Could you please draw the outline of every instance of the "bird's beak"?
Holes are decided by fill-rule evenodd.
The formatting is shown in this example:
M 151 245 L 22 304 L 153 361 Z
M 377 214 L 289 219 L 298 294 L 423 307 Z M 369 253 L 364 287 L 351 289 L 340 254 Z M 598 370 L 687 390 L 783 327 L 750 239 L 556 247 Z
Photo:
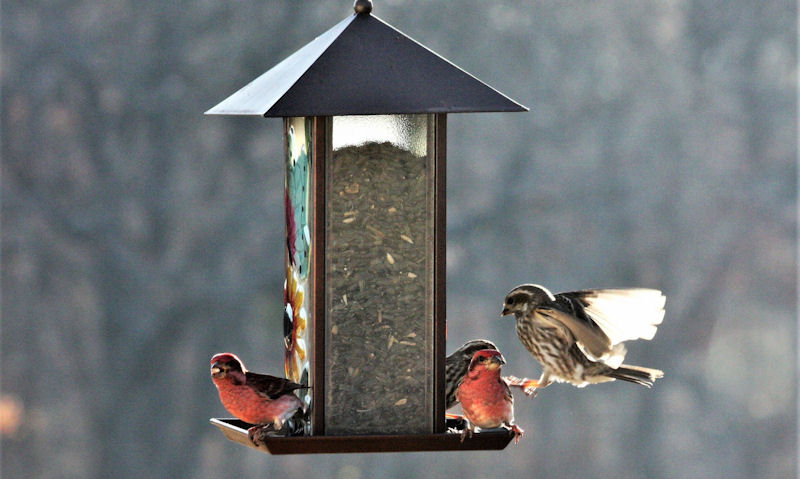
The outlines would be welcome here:
M 505 364 L 505 361 L 501 354 L 496 356 L 494 356 L 490 357 L 487 365 L 487 369 L 491 370 L 496 369 Z
M 224 375 L 223 368 L 220 367 L 218 362 L 216 362 L 211 365 L 210 373 L 211 372 L 212 377 L 221 377 Z
M 506 307 L 504 306 L 502 311 L 501 316 L 506 316 L 506 315 L 510 314 L 510 310 Z

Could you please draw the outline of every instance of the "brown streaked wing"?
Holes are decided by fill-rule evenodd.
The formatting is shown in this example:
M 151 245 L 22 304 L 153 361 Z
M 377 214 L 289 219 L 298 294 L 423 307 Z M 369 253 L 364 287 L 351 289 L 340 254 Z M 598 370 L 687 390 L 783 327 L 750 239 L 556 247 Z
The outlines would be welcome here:
M 582 347 L 580 348 L 589 356 L 593 356 L 594 360 L 605 357 L 612 352 L 612 344 L 608 337 L 598 328 L 592 322 L 591 324 L 559 309 L 547 307 L 539 307 L 536 312 L 545 317 L 555 325 L 561 325 L 570 331 Z
M 304 388 L 305 386 L 295 383 L 287 379 L 269 375 L 247 372 L 246 375 L 246 384 L 251 387 L 259 393 L 268 397 L 271 399 L 275 399 L 287 393 L 289 393 L 297 389 Z

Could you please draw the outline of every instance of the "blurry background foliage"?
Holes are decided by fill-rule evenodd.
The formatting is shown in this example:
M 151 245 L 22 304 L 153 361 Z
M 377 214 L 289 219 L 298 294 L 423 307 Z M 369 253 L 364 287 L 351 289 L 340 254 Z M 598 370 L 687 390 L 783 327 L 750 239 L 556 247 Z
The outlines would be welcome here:
M 650 390 L 618 382 L 581 389 L 556 384 L 533 401 L 517 399 L 517 421 L 527 430 L 523 442 L 502 452 L 271 457 L 226 441 L 206 419 L 225 415 L 208 375 L 208 360 L 215 351 L 236 351 L 254 371 L 282 374 L 283 188 L 281 120 L 203 116 L 203 112 L 350 14 L 352 2 L 97 0 L 35 1 L 2 3 L 2 397 L 0 401 L 3 476 L 48 478 L 297 476 L 367 477 L 696 477 L 715 478 L 794 477 L 797 470 L 796 306 L 797 3 L 733 0 L 480 2 L 376 0 L 375 14 L 499 90 L 532 108 L 530 113 L 449 115 L 448 157 L 448 350 L 477 335 L 495 340 L 508 360 L 507 372 L 537 377 L 540 368 L 515 338 L 511 319 L 498 317 L 503 294 L 520 282 L 538 282 L 558 291 L 589 287 L 640 286 L 659 288 L 668 294 L 667 317 L 654 340 L 630 345 L 629 362 L 664 369 L 667 375 Z

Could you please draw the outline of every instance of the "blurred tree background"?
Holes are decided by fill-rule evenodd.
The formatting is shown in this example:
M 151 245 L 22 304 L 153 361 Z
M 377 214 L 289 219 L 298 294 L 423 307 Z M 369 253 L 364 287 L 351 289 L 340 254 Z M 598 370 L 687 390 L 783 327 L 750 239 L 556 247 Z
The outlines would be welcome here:
M 378 477 L 696 477 L 715 478 L 794 477 L 797 473 L 797 204 L 797 3 L 732 0 L 479 2 L 376 0 L 375 14 L 531 109 L 530 113 L 449 115 L 448 157 L 448 351 L 477 335 L 495 340 L 508 358 L 507 372 L 537 377 L 540 368 L 516 340 L 511 319 L 498 317 L 502 296 L 519 282 L 540 282 L 556 292 L 589 287 L 642 286 L 664 289 L 668 297 L 666 319 L 654 341 L 631 344 L 628 361 L 665 370 L 666 377 L 649 390 L 618 382 L 581 389 L 556 384 L 532 401 L 517 397 L 517 420 L 526 430 L 524 441 L 501 452 L 384 454 L 272 457 L 229 442 L 206 420 L 225 414 L 208 375 L 208 360 L 214 352 L 235 351 L 254 370 L 282 375 L 283 194 L 281 121 L 256 118 L 206 117 L 203 112 L 351 13 L 351 2 L 98 0 L 35 1 L 2 3 L 2 392 L 0 421 L 3 477 L 69 478 L 330 476 L 346 479 Z

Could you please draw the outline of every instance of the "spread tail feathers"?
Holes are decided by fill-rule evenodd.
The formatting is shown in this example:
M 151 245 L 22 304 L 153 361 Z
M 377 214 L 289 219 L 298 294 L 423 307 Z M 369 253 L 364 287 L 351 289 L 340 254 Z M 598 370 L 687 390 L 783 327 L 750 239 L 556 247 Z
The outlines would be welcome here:
M 663 377 L 664 373 L 660 370 L 636 366 L 632 366 L 623 364 L 616 369 L 610 371 L 606 376 L 642 385 L 650 388 L 655 380 Z

